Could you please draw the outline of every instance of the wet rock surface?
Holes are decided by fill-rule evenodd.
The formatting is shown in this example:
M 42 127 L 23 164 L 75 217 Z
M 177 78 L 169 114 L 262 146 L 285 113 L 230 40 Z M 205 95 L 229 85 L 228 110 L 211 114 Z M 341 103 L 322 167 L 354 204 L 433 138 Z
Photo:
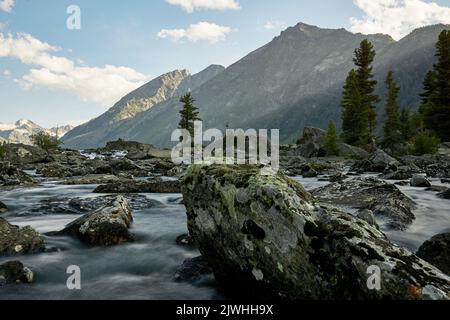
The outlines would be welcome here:
M 217 166 L 207 167 L 194 166 L 189 169 L 183 180 L 183 194 L 185 198 L 190 233 L 196 238 L 201 252 L 213 270 L 216 278 L 233 296 L 246 296 L 283 299 L 423 299 L 447 299 L 450 292 L 450 278 L 411 253 L 389 242 L 383 233 L 365 222 L 330 206 L 314 204 L 313 198 L 297 183 L 281 174 L 274 176 L 261 176 L 256 168 L 238 167 L 233 168 Z M 367 269 L 372 266 L 380 267 L 382 283 L 380 291 L 367 290 Z M 420 295 L 412 294 L 411 288 L 420 288 Z
M 114 183 L 103 185 L 98 186 L 94 191 L 94 193 L 181 193 L 180 181 L 165 181 L 158 179 L 153 180 L 145 181 L 129 180 L 125 180 L 118 183 Z
M 195 258 L 185 260 L 182 265 L 176 272 L 174 276 L 174 281 L 179 282 L 195 282 L 201 279 L 205 276 L 212 274 L 212 270 L 209 266 L 207 261 L 204 257 L 200 256 Z
M 425 242 L 418 250 L 417 255 L 421 258 L 435 266 L 444 272 L 448 275 L 450 275 L 450 233 L 435 235 L 433 238 Z
M 33 214 L 45 215 L 50 214 L 71 214 L 75 215 L 84 214 L 97 210 L 113 202 L 117 197 L 113 195 L 105 195 L 107 196 L 89 197 L 53 197 L 42 200 L 40 204 L 28 212 L 22 213 L 22 215 Z M 163 207 L 164 204 L 153 199 L 149 199 L 143 195 L 133 194 L 124 194 L 123 197 L 129 202 L 130 208 L 134 211 L 157 207 Z
M 110 246 L 125 243 L 133 240 L 133 236 L 128 232 L 133 220 L 130 206 L 127 200 L 123 196 L 119 196 L 109 204 L 97 210 L 87 214 L 71 223 L 63 230 L 59 232 L 53 233 L 53 235 L 70 235 L 77 236 L 83 242 L 89 245 L 96 246 Z
M 367 209 L 373 212 L 375 216 L 383 219 L 390 228 L 403 230 L 414 221 L 415 217 L 413 213 L 416 204 L 399 190 L 395 185 L 387 183 L 377 178 L 363 178 L 357 177 L 334 183 L 315 190 L 311 193 L 320 201 L 335 205 L 346 206 L 358 209 Z
M 14 226 L 4 219 L 0 217 L 0 255 L 18 255 L 37 252 L 44 250 L 44 245 L 43 240 L 39 233 L 32 228 L 28 226 L 22 228 L 18 226 Z
M 0 162 L 0 186 L 8 187 L 9 186 L 30 186 L 35 183 L 34 179 L 26 174 L 26 173 L 19 169 L 15 166 L 8 162 Z
M 24 284 L 32 283 L 34 279 L 34 275 L 32 271 L 28 268 L 23 265 L 20 261 L 10 261 L 0 265 L 0 287 L 6 285 L 16 283 L 26 283 Z
M 410 181 L 410 185 L 413 187 L 423 188 L 427 188 L 431 187 L 431 184 L 429 180 L 425 177 L 421 175 L 414 175 Z
M 0 214 L 7 212 L 9 210 L 7 206 L 2 202 L 0 200 Z
M 367 159 L 359 161 L 355 163 L 351 170 L 359 173 L 370 172 L 389 173 L 390 171 L 395 172 L 400 165 L 399 161 L 392 157 L 382 150 L 378 149 Z

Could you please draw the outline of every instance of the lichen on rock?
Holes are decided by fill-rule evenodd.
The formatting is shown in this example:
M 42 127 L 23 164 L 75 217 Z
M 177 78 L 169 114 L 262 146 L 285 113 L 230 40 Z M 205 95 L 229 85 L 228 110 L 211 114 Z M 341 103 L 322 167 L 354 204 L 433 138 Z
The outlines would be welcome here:
M 281 174 L 270 176 L 260 175 L 259 168 L 247 166 L 217 166 L 193 166 L 188 169 L 182 181 L 183 194 L 187 210 L 189 230 L 220 284 L 234 296 L 287 299 L 416 299 L 417 295 L 411 295 L 411 287 L 420 288 L 420 299 L 449 299 L 450 278 L 434 267 L 405 250 L 389 242 L 383 233 L 363 220 L 356 218 L 329 205 L 316 204 L 311 195 L 299 184 Z M 369 268 L 375 266 L 381 270 L 381 290 L 370 290 L 367 285 Z

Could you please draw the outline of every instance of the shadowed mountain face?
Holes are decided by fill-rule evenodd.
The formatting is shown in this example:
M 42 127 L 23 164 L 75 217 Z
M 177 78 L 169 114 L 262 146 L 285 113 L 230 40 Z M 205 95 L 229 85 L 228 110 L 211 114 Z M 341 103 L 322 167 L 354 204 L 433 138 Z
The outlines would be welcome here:
M 434 64 L 435 44 L 440 32 L 450 26 L 438 25 L 419 29 L 397 42 L 387 35 L 369 35 L 353 34 L 343 29 L 323 29 L 301 23 L 286 30 L 268 44 L 251 53 L 226 69 L 216 66 L 212 66 L 196 75 L 190 76 L 187 71 L 178 71 L 162 76 L 128 95 L 104 115 L 68 133 L 64 139 L 67 146 L 75 148 L 97 147 L 117 138 L 131 139 L 164 147 L 172 145 L 170 138 L 172 131 L 177 128 L 181 106 L 178 100 L 183 93 L 191 89 L 206 128 L 225 129 L 227 125 L 231 128 L 280 129 L 282 142 L 287 143 L 295 141 L 305 126 L 315 126 L 325 128 L 330 118 L 340 125 L 341 108 L 340 104 L 342 87 L 348 73 L 353 67 L 353 51 L 365 37 L 374 44 L 377 54 L 374 71 L 379 82 L 379 93 L 384 94 L 384 80 L 389 69 L 393 69 L 396 79 L 402 87 L 400 102 L 402 106 L 418 107 L 424 75 Z M 383 103 L 380 103 L 380 118 L 382 118 Z

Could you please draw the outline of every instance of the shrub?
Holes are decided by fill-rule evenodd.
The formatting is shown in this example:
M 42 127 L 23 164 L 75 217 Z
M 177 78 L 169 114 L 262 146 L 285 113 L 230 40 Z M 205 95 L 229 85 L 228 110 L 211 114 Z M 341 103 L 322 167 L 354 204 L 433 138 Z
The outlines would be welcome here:
M 435 154 L 438 152 L 439 148 L 440 141 L 438 137 L 434 134 L 429 131 L 425 130 L 418 132 L 413 141 L 414 149 L 414 154 L 418 156 L 426 154 Z

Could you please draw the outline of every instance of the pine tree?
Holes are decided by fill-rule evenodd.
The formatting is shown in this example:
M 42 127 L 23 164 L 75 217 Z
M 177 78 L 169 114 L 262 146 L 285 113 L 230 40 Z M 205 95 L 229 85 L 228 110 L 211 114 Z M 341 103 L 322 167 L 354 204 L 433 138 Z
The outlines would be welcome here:
M 424 82 L 424 93 L 423 93 L 426 104 L 421 109 L 424 114 L 425 122 L 427 128 L 436 132 L 439 138 L 444 141 L 450 141 L 450 31 L 442 31 L 436 46 L 437 51 L 436 54 L 438 61 L 434 66 L 432 73 L 427 74 L 427 77 Z
M 343 110 L 342 115 L 342 128 L 343 130 L 342 137 L 345 142 L 352 145 L 363 145 L 367 143 L 369 135 L 367 118 L 367 110 L 362 107 L 362 98 L 359 89 L 359 83 L 357 74 L 355 70 L 351 70 L 345 82 L 342 101 L 342 106 Z
M 199 115 L 198 109 L 194 105 L 195 100 L 192 96 L 191 93 L 187 93 L 187 94 L 181 97 L 180 102 L 183 103 L 183 107 L 181 111 L 180 110 L 181 119 L 179 124 L 179 128 L 182 129 L 188 130 L 193 137 L 194 133 L 194 121 L 200 120 Z
M 375 58 L 376 53 L 371 42 L 366 39 L 361 42 L 361 43 L 359 48 L 355 50 L 355 55 L 354 62 L 357 67 L 356 73 L 358 77 L 359 89 L 362 100 L 362 108 L 366 109 L 367 120 L 370 136 L 373 136 L 377 121 L 376 105 L 380 100 L 379 96 L 374 94 L 377 81 L 372 79 L 374 78 L 372 64 Z
M 436 76 L 434 72 L 435 71 L 429 71 L 426 75 L 426 76 L 423 82 L 423 93 L 420 94 L 421 102 L 421 111 L 423 112 L 424 111 L 422 108 L 426 106 L 429 102 L 431 97 L 435 91 L 436 87 Z
M 389 148 L 393 151 L 394 146 L 401 142 L 401 136 L 399 116 L 398 96 L 400 89 L 394 79 L 393 72 L 389 71 L 386 81 L 388 91 L 388 95 L 387 100 L 385 111 L 386 115 L 384 126 L 384 132 L 383 145 L 385 148 Z
M 338 142 L 337 131 L 334 122 L 330 120 L 328 125 L 328 129 L 325 143 L 325 147 L 328 156 L 338 156 L 339 154 L 339 147 Z

